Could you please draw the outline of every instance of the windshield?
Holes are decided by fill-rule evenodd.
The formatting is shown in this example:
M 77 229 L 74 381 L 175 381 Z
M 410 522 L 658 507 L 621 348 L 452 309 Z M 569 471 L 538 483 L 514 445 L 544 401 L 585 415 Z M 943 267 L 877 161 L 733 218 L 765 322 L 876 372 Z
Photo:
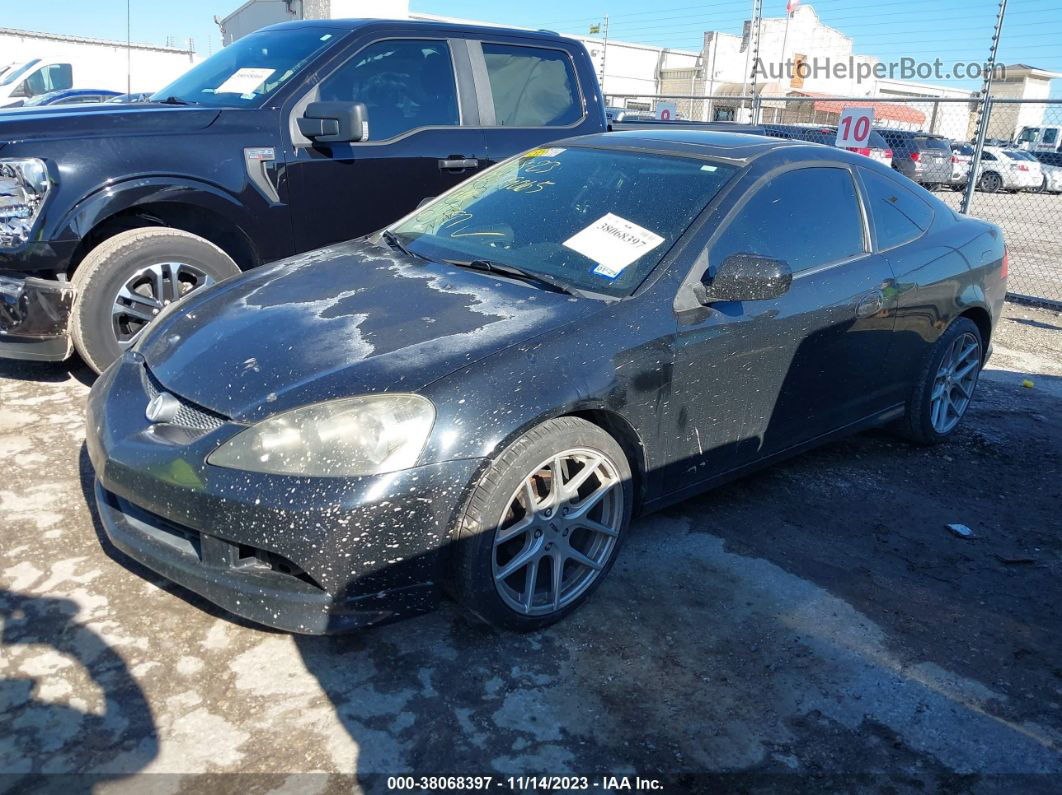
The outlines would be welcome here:
M 317 26 L 303 28 L 259 31 L 238 40 L 191 69 L 169 85 L 152 95 L 153 101 L 164 101 L 172 97 L 178 101 L 217 107 L 256 107 L 299 71 L 309 60 L 341 38 L 342 31 L 330 31 Z
M 928 136 L 915 136 L 914 140 L 919 147 L 923 149 L 934 149 L 948 152 L 950 155 L 950 142 L 944 138 Z
M 0 81 L 0 86 L 11 84 L 29 70 L 33 68 L 36 64 L 40 63 L 40 59 L 34 59 L 27 62 L 20 67 L 9 73 Z
M 696 217 L 735 173 L 735 166 L 683 157 L 578 148 L 556 147 L 529 151 L 473 178 L 391 229 L 411 252 L 430 259 L 459 261 L 488 260 L 538 273 L 588 291 L 620 296 L 628 294 L 647 276 Z

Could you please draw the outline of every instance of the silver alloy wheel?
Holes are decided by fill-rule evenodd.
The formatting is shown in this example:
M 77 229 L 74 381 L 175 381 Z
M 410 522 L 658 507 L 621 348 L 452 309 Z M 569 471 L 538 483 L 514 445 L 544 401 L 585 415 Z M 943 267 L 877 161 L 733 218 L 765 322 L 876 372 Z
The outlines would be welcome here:
M 980 343 L 972 333 L 967 332 L 958 336 L 949 347 L 942 360 L 935 378 L 931 398 L 931 413 L 930 420 L 933 428 L 937 433 L 946 434 L 956 426 L 964 414 L 972 397 L 979 373 L 981 361 Z
M 212 285 L 215 279 L 200 269 L 184 263 L 174 262 L 163 262 L 141 268 L 120 288 L 112 306 L 112 327 L 119 346 L 124 349 L 133 343 L 146 325 L 168 305 L 180 300 L 193 290 Z
M 587 449 L 570 449 L 548 458 L 532 471 L 510 497 L 496 530 L 492 555 L 494 581 L 498 593 L 509 607 L 525 615 L 546 615 L 562 609 L 583 594 L 597 578 L 608 562 L 615 548 L 624 514 L 624 492 L 616 465 L 602 453 Z

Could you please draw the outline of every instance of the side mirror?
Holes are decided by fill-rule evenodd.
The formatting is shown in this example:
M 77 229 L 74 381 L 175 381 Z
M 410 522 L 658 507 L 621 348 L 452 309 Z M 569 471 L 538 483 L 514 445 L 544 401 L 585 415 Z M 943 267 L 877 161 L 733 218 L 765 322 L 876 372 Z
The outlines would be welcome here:
M 789 290 L 792 280 L 792 271 L 786 262 L 753 254 L 742 253 L 729 256 L 719 266 L 713 278 L 704 287 L 704 302 L 764 300 L 779 297 Z
M 317 143 L 341 143 L 358 142 L 367 138 L 367 112 L 364 104 L 348 102 L 313 102 L 307 106 L 302 116 L 297 119 L 297 125 L 301 134 Z

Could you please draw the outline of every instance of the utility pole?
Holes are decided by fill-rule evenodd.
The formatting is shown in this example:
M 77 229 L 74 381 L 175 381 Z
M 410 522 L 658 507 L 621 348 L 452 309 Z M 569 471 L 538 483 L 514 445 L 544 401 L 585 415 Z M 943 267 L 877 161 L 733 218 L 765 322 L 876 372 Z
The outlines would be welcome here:
M 599 80 L 602 90 L 602 94 L 604 94 L 605 75 L 606 71 L 608 38 L 609 20 L 607 13 L 604 17 L 604 42 L 602 54 L 602 63 L 601 74 Z
M 960 207 L 960 213 L 967 214 L 976 185 L 977 175 L 983 152 L 983 148 L 992 111 L 992 100 L 990 94 L 995 71 L 997 53 L 1006 11 L 1007 0 L 999 0 L 996 21 L 980 97 L 979 114 L 975 140 L 975 149 L 967 184 Z
M 126 94 L 131 94 L 131 8 L 131 0 L 127 0 L 127 90 Z
M 752 68 L 750 78 L 751 84 L 752 108 L 751 124 L 758 124 L 760 99 L 757 93 L 757 76 L 760 46 L 760 32 L 762 17 L 762 0 L 753 0 L 753 14 L 752 27 L 750 31 L 750 43 L 749 47 L 752 63 Z

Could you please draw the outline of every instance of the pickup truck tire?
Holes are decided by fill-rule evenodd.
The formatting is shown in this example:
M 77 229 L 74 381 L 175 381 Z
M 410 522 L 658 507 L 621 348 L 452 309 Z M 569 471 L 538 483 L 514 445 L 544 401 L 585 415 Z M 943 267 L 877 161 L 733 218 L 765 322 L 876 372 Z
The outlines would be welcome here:
M 71 278 L 76 297 L 71 312 L 70 331 L 75 349 L 90 368 L 99 373 L 119 357 L 147 323 L 162 307 L 182 298 L 194 289 L 214 283 L 240 272 L 239 267 L 222 249 L 205 239 L 187 232 L 171 228 L 149 227 L 124 231 L 108 239 L 89 252 Z

